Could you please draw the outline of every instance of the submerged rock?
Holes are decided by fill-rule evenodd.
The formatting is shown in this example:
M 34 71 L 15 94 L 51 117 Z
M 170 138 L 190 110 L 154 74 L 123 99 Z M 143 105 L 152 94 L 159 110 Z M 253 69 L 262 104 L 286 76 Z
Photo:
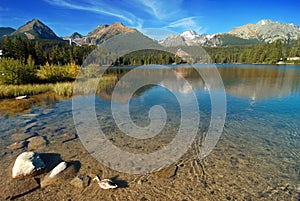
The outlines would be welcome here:
M 62 143 L 64 143 L 77 139 L 77 138 L 76 134 L 72 134 L 74 133 L 70 134 L 66 134 L 62 135 L 62 136 L 59 141 Z
M 10 138 L 12 139 L 10 140 L 18 141 L 22 141 L 30 138 L 36 136 L 36 134 L 24 133 L 15 133 L 13 134 L 12 134 Z
M 45 165 L 38 153 L 34 152 L 24 152 L 20 154 L 16 159 L 12 169 L 12 178 L 21 178 L 35 175 L 42 171 L 45 167 Z
M 26 146 L 26 141 L 19 141 L 21 142 L 16 142 L 8 146 L 7 145 L 7 149 L 11 150 L 15 150 L 23 148 Z
M 22 196 L 35 190 L 39 188 L 39 185 L 37 181 L 33 178 L 29 178 L 21 180 L 12 182 L 7 182 L 6 184 L 2 184 L 2 185 L 0 188 L 0 197 L 2 197 L 4 199 L 14 199 L 18 197 Z
M 37 126 L 37 122 L 33 122 L 31 123 L 26 125 L 25 128 L 25 132 L 29 132 L 32 128 Z
M 71 180 L 70 184 L 75 187 L 78 188 L 83 189 L 81 188 L 85 188 L 89 185 L 90 181 L 90 177 L 88 175 L 84 174 L 85 175 L 80 175 Z
M 176 165 L 172 165 L 170 166 L 165 168 L 159 171 L 154 174 L 157 178 L 162 178 L 166 179 L 167 178 L 171 178 L 176 176 L 178 170 L 178 166 Z
M 34 136 L 36 137 L 32 137 L 27 140 L 28 142 L 28 150 L 38 149 L 39 148 L 43 147 L 47 145 L 47 140 L 42 136 Z

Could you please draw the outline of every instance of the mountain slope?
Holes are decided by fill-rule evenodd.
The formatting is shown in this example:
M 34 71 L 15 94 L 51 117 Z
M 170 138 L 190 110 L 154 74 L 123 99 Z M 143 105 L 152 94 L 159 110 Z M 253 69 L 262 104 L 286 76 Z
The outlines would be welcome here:
M 87 44 L 94 45 L 98 45 L 102 43 L 110 38 L 119 34 L 130 32 L 137 32 L 137 30 L 132 28 L 129 28 L 123 25 L 122 23 L 117 22 L 110 25 L 100 25 L 95 28 L 92 32 L 88 33 L 88 35 L 81 38 L 79 38 L 75 39 L 76 42 L 80 44 Z
M 24 25 L 19 28 L 14 32 L 10 35 L 14 36 L 17 35 L 24 37 L 28 39 L 42 39 L 59 40 L 63 40 L 57 36 L 51 29 L 40 21 L 36 19 L 33 20 L 28 22 Z
M 159 41 L 159 45 L 160 44 L 165 47 L 189 46 L 219 46 L 238 45 L 244 45 L 255 44 L 259 43 L 259 40 L 255 39 L 244 39 L 237 36 L 232 35 L 228 34 L 203 34 L 199 35 L 195 32 L 190 30 L 186 31 L 179 35 L 174 35 L 174 34 L 167 37 L 166 39 Z
M 270 20 L 262 20 L 255 24 L 249 24 L 239 27 L 232 29 L 230 32 L 221 34 L 202 34 L 200 35 L 193 31 L 192 30 L 186 31 L 178 35 L 171 35 L 164 39 L 158 42 L 162 45 L 166 47 L 185 46 L 219 46 L 242 45 L 248 45 L 260 43 L 271 43 L 279 39 L 283 41 L 291 40 L 295 40 L 300 38 L 300 27 L 292 24 L 286 24 L 278 22 L 274 22 Z
M 268 19 L 264 19 L 255 24 L 249 24 L 232 29 L 228 34 L 236 36 L 245 39 L 256 39 L 262 41 L 266 43 L 271 43 L 279 39 L 285 41 L 289 39 L 290 40 L 295 40 L 300 37 L 300 29 L 299 27 L 292 24 L 286 24 L 278 22 L 275 22 Z
M 16 30 L 10 27 L 0 27 L 0 37 L 1 37 L 5 35 L 9 35 L 15 31 Z
M 117 54 L 119 55 L 123 55 L 136 51 L 140 50 L 149 49 L 164 50 L 164 48 L 155 41 L 137 31 L 133 31 L 135 32 L 128 32 L 120 34 L 117 35 L 107 40 L 100 45 L 110 52 L 118 53 Z
M 73 40 L 83 38 L 83 35 L 82 35 L 77 32 L 75 32 L 69 36 L 64 37 L 62 38 L 66 40 L 71 39 Z

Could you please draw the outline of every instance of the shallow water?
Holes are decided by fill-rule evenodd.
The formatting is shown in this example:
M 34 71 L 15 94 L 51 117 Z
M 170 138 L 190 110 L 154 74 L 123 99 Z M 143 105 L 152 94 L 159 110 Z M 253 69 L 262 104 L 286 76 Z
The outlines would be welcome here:
M 182 114 L 176 97 L 184 97 L 189 94 L 194 93 L 197 99 L 200 118 L 199 128 L 195 140 L 185 154 L 169 166 L 155 172 L 135 175 L 116 171 L 100 163 L 90 155 L 89 150 L 81 140 L 85 139 L 82 133 L 78 136 L 74 124 L 72 105 L 72 98 L 63 99 L 50 94 L 35 96 L 25 100 L 0 100 L 0 125 L 1 169 L 0 182 L 5 186 L 11 182 L 9 173 L 11 164 L 18 154 L 28 149 L 27 147 L 15 150 L 10 150 L 6 147 L 16 141 L 10 135 L 17 133 L 25 133 L 43 136 L 47 141 L 47 145 L 33 149 L 40 153 L 59 154 L 59 158 L 66 161 L 78 161 L 80 165 L 78 175 L 86 174 L 90 176 L 97 174 L 101 177 L 112 178 L 121 187 L 113 191 L 105 191 L 99 188 L 96 183 L 92 181 L 85 189 L 75 189 L 68 180 L 32 192 L 18 198 L 20 200 L 172 200 L 298 200 L 300 188 L 300 75 L 300 67 L 291 65 L 287 66 L 257 65 L 219 65 L 218 70 L 224 82 L 227 102 L 226 121 L 221 137 L 213 151 L 204 159 L 198 158 L 198 152 L 207 131 L 211 115 L 211 107 L 209 87 L 193 68 L 186 66 L 167 66 L 178 73 L 178 79 L 186 79 L 192 88 L 185 83 L 177 80 L 163 67 L 141 69 L 130 79 L 134 84 L 121 80 L 119 84 L 121 90 L 114 92 L 114 103 L 116 107 L 129 102 L 130 114 L 133 122 L 140 127 L 144 127 L 150 124 L 149 113 L 150 108 L 155 105 L 160 105 L 165 109 L 167 116 L 166 122 L 160 133 L 151 139 L 136 139 L 127 135 L 119 128 L 114 120 L 111 110 L 111 98 L 115 83 L 107 83 L 107 87 L 98 94 L 95 99 L 95 111 L 98 122 L 108 140 L 123 151 L 138 154 L 143 153 L 148 154 L 163 149 L 175 138 L 178 131 Z M 158 82 L 162 86 L 150 85 L 140 88 L 131 96 L 132 87 L 152 76 L 152 81 Z M 113 69 L 107 73 L 115 74 L 120 79 L 132 69 L 125 70 Z M 210 72 L 208 66 L 193 66 L 199 68 L 209 75 Z M 37 175 L 38 179 L 44 175 Z

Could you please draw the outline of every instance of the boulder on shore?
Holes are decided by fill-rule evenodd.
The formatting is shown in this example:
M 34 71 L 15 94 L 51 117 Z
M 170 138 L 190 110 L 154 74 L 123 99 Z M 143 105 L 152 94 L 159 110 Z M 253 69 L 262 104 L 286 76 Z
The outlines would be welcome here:
M 70 180 L 74 178 L 77 172 L 77 170 L 75 166 L 71 163 L 69 163 L 62 161 L 47 174 L 41 179 L 40 184 L 41 188 L 45 188 L 45 187 L 53 184 L 57 184 L 62 183 L 68 180 Z
M 39 154 L 35 152 L 30 151 L 28 152 L 24 152 L 19 155 L 16 159 L 13 166 L 12 171 L 12 178 L 22 178 L 36 175 L 37 174 L 43 170 L 45 169 L 45 165 L 41 158 L 40 158 Z

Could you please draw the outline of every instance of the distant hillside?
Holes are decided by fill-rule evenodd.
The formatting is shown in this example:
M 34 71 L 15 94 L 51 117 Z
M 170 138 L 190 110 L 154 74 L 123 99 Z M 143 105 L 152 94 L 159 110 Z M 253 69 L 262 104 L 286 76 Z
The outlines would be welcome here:
M 86 36 L 79 38 L 74 39 L 77 43 L 82 44 L 98 45 L 111 38 L 119 34 L 130 32 L 137 32 L 137 30 L 132 28 L 129 28 L 123 25 L 122 23 L 117 22 L 110 25 L 100 25 L 98 26 Z
M 237 36 L 232 35 L 228 34 L 218 34 L 220 35 L 215 35 L 212 39 L 205 44 L 207 46 L 222 46 L 239 45 L 243 45 L 256 44 L 260 43 L 260 41 L 256 39 L 244 39 Z
M 255 24 L 249 24 L 232 29 L 228 34 L 236 36 L 245 39 L 254 39 L 265 42 L 266 43 L 271 43 L 279 39 L 283 41 L 291 40 L 295 40 L 299 38 L 300 38 L 300 30 L 299 26 L 296 26 L 292 24 L 286 24 L 278 22 L 275 22 L 268 19 L 264 19 Z
M 28 22 L 24 25 L 19 28 L 10 35 L 15 36 L 17 35 L 20 36 L 24 38 L 31 39 L 42 39 L 59 40 L 63 40 L 57 36 L 51 29 L 40 21 L 36 19 L 33 20 Z
M 158 42 L 162 45 L 166 47 L 185 46 L 220 46 L 243 45 L 249 45 L 261 43 L 271 43 L 277 40 L 285 41 L 290 40 L 290 41 L 297 40 L 300 36 L 300 27 L 292 24 L 286 24 L 278 22 L 274 22 L 270 20 L 262 20 L 255 24 L 249 24 L 239 27 L 232 29 L 230 32 L 221 34 L 197 34 L 194 30 L 189 30 L 177 35 L 173 34 L 164 39 Z
M 155 41 L 137 31 L 133 31 L 135 32 L 129 32 L 117 35 L 118 36 L 113 37 L 101 44 L 101 46 L 105 48 L 109 51 L 117 53 L 118 55 L 122 55 L 127 54 L 134 51 L 146 49 L 152 49 L 163 50 L 164 48 Z
M 16 30 L 10 27 L 0 27 L 0 37 L 1 37 L 5 35 L 9 35 L 15 31 Z
M 234 35 L 226 34 L 204 34 L 198 35 L 195 31 L 189 30 L 190 31 L 186 31 L 179 35 L 175 35 L 173 34 L 167 37 L 167 38 L 160 41 L 159 42 L 162 46 L 167 47 L 188 46 L 218 46 L 239 45 L 247 45 L 260 43 L 261 42 L 257 39 L 245 39 Z
M 75 32 L 69 36 L 63 37 L 64 40 L 66 40 L 73 39 L 71 40 L 79 39 L 83 38 L 83 35 L 82 35 L 77 32 Z

